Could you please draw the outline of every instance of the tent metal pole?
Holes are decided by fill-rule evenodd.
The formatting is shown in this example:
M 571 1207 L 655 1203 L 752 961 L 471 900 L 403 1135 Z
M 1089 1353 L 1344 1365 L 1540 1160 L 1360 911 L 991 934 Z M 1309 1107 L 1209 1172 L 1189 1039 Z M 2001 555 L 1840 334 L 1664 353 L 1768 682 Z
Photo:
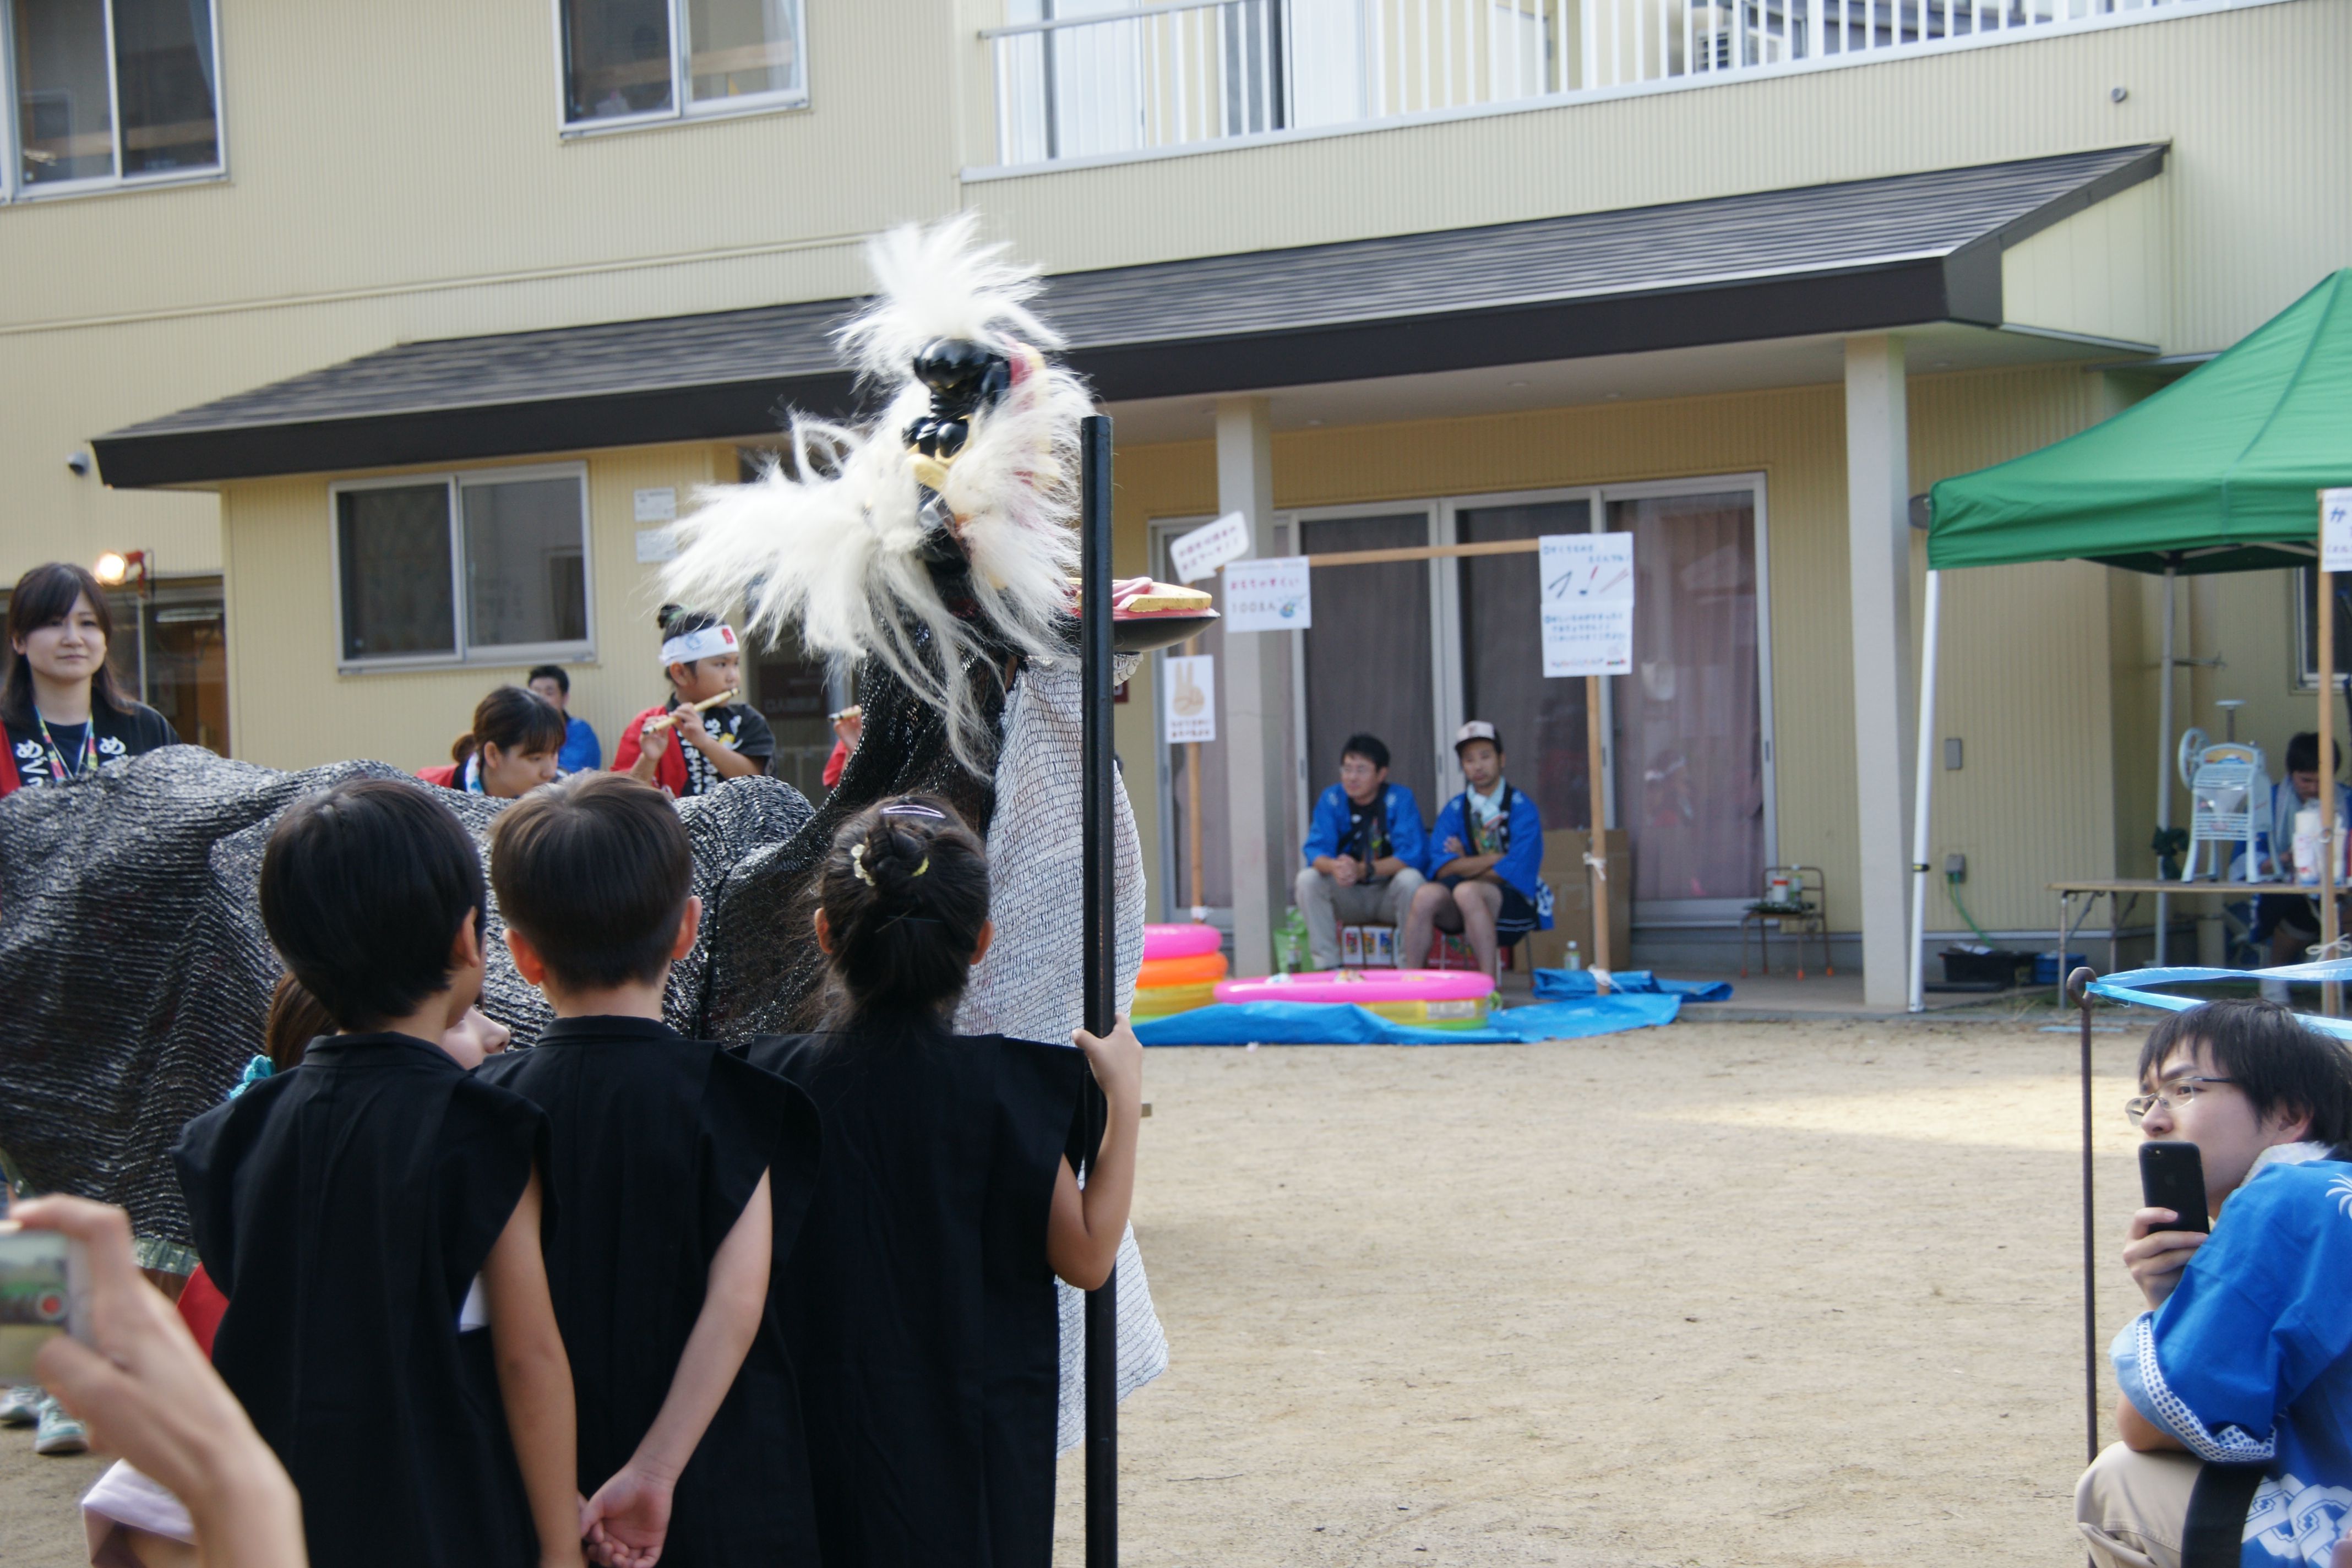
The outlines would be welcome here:
M 1936 732 L 1935 704 L 1938 647 L 1940 571 L 1927 572 L 1918 710 L 1912 854 L 1912 884 L 1907 1011 L 1917 1013 L 1924 1011 L 1925 923 Z
M 2173 762 L 2175 640 L 2176 626 L 2176 566 L 2168 564 L 2165 568 L 2158 771 L 2157 824 L 2160 837 L 2171 826 Z M 2157 894 L 2154 963 L 2160 968 L 2168 963 L 2168 894 Z
M 1112 421 L 1106 416 L 1089 416 L 1081 421 L 1081 458 L 1082 891 L 1083 1006 L 1087 1032 L 1103 1037 L 1115 1027 L 1116 973 L 1114 816 L 1112 550 Z M 1117 1271 L 1104 1284 L 1086 1296 L 1084 1311 L 1085 1415 L 1085 1559 L 1087 1568 L 1117 1568 Z
M 2334 726 L 2336 653 L 2334 574 L 2322 563 L 2315 572 L 2318 667 L 2317 696 L 2318 700 L 2317 754 L 2321 778 L 2320 806 L 2322 826 L 2320 878 L 2322 952 L 2325 958 L 2336 958 L 2339 930 L 2336 892 L 2342 845 L 2338 828 Z M 2343 1008 L 2341 983 L 2329 981 L 2323 987 L 2323 1013 L 2338 1016 Z

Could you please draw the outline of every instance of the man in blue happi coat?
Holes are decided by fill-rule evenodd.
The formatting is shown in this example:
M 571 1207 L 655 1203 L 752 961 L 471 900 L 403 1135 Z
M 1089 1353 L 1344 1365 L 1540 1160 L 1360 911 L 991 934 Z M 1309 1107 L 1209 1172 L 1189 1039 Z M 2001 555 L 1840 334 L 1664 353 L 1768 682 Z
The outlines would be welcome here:
M 1303 853 L 1306 864 L 1296 878 L 1297 899 L 1307 924 L 1312 966 L 1318 971 L 1338 967 L 1341 954 L 1339 929 L 1341 923 L 1381 923 L 1401 927 L 1423 880 L 1424 829 L 1418 800 L 1410 787 L 1389 781 L 1389 748 L 1376 736 L 1357 732 L 1343 742 L 1339 783 L 1327 788 L 1315 805 Z M 1398 954 L 1398 964 L 1409 967 L 1420 955 Z
M 2077 1521 L 2102 1568 L 2179 1568 L 2183 1525 L 2201 1464 L 2260 1466 L 2263 1475 L 2242 1528 L 2242 1568 L 2333 1568 L 2338 1544 L 2352 1542 L 2352 1053 L 2272 1002 L 2227 1000 L 2171 1016 L 2149 1033 L 2139 1059 L 2142 1093 L 2126 1107 L 2147 1138 L 2193 1142 L 2200 1151 L 2211 1236 L 2172 1228 L 2179 1216 L 2166 1209 L 2140 1208 L 2132 1220 L 2124 1260 L 2151 1306 L 2121 1332 L 2111 1352 L 2122 1391 L 2116 1412 L 2122 1442 L 2105 1450 L 2080 1479 Z
M 1503 744 L 1493 723 L 1473 719 L 1458 731 L 1454 748 L 1468 787 L 1444 805 L 1431 834 L 1430 879 L 1412 901 L 1405 947 L 1417 964 L 1431 942 L 1433 930 L 1466 934 L 1480 969 L 1496 973 L 1498 947 L 1552 926 L 1552 895 L 1539 879 L 1544 847 L 1542 818 L 1533 800 L 1505 779 Z

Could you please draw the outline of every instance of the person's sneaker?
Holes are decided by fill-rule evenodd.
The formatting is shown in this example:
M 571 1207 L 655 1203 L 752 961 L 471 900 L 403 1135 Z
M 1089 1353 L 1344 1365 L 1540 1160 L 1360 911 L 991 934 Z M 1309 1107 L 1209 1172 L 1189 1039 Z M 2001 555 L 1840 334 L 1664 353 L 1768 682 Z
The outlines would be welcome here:
M 37 1385 L 0 1388 L 0 1426 L 19 1427 L 37 1423 L 45 1394 Z
M 44 1401 L 37 1429 L 34 1450 L 38 1455 L 68 1455 L 84 1453 L 89 1447 L 86 1427 L 52 1398 Z

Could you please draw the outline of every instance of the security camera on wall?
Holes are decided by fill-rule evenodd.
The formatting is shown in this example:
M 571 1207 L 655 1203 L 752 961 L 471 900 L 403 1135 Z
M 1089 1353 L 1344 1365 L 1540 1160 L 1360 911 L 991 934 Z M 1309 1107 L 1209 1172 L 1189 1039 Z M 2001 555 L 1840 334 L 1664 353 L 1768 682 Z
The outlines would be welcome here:
M 90 457 L 86 452 L 77 451 L 69 455 L 65 464 L 72 473 L 78 477 L 88 477 L 92 468 Z

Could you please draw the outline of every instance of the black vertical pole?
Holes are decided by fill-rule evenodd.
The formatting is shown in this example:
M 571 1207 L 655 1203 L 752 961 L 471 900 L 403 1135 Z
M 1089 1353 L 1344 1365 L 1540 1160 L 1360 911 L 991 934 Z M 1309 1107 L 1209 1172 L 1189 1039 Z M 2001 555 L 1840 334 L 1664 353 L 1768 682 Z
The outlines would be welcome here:
M 1089 416 L 1081 423 L 1081 635 L 1083 788 L 1083 921 L 1085 1027 L 1097 1036 L 1108 1034 L 1115 1023 L 1116 976 L 1112 702 L 1112 421 L 1106 416 Z M 1085 1303 L 1086 1491 L 1086 1568 L 1117 1568 L 1117 1278 L 1116 1269 L 1101 1287 L 1088 1293 Z
M 2095 1462 L 2099 1453 L 2098 1370 L 2099 1356 L 2095 1301 L 2095 1256 L 2093 1140 L 2093 1053 L 2092 1006 L 2086 986 L 2096 977 L 2091 968 L 2078 968 L 2066 978 L 2065 990 L 2078 1006 L 2080 1016 L 2080 1046 L 2084 1363 L 2087 1458 Z

